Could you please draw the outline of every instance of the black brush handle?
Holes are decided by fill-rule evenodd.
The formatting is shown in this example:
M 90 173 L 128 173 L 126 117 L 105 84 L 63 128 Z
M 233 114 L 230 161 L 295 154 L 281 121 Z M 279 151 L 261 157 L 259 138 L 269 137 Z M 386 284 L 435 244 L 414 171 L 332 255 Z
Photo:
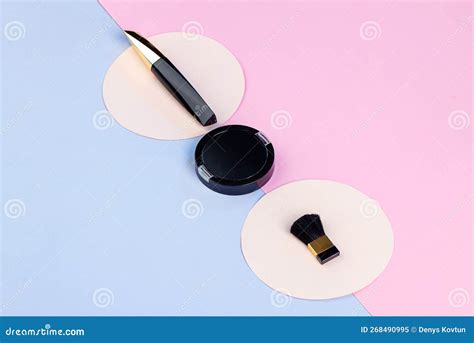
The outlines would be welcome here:
M 165 57 L 161 57 L 151 66 L 151 70 L 155 75 L 165 86 L 178 101 L 184 106 L 186 110 L 194 116 L 196 120 L 200 122 L 203 126 L 211 125 L 217 122 L 216 116 L 204 100 L 194 88 L 172 63 Z

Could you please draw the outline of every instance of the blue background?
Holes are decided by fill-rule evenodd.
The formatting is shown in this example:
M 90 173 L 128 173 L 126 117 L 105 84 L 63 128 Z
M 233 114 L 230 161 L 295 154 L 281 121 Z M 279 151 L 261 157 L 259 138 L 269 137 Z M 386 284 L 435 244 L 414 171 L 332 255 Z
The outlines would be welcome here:
M 120 30 L 100 5 L 94 2 L 3 2 L 2 29 L 10 22 L 19 20 L 24 26 L 24 38 L 12 41 L 2 34 L 2 106 L 2 182 L 1 187 L 2 203 L 2 309 L 5 315 L 368 315 L 353 295 L 327 301 L 309 301 L 292 298 L 276 293 L 260 281 L 247 266 L 240 249 L 240 232 L 247 213 L 263 194 L 261 190 L 245 196 L 231 197 L 211 192 L 200 183 L 194 173 L 192 156 L 198 139 L 169 142 L 149 139 L 133 134 L 116 123 L 104 130 L 96 129 L 94 114 L 105 109 L 102 99 L 102 82 L 109 65 L 128 45 Z M 4 205 L 12 198 L 21 199 L 24 205 L 23 215 L 15 219 L 4 215 Z M 188 199 L 196 199 L 201 215 L 191 219 L 183 215 L 182 206 Z M 107 288 L 107 306 L 96 306 L 94 291 Z

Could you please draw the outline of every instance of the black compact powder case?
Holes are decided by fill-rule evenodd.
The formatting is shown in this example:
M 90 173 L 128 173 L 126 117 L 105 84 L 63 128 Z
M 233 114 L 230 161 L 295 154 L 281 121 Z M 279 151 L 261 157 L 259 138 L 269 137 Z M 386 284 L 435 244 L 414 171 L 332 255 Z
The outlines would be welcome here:
M 198 177 L 205 186 L 219 193 L 230 195 L 239 195 L 252 192 L 266 184 L 272 175 L 274 164 L 274 150 L 272 144 L 259 130 L 243 125 L 229 125 L 216 128 L 204 135 L 197 145 L 195 151 L 195 169 Z

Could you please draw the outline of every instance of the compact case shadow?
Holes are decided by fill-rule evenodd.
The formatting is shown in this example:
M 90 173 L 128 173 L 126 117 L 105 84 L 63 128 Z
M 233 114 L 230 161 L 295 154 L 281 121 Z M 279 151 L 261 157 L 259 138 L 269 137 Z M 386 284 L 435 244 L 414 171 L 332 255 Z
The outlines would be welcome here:
M 195 151 L 195 169 L 198 177 L 205 186 L 219 193 L 230 195 L 239 195 L 252 192 L 266 184 L 272 175 L 274 163 L 274 150 L 272 144 L 259 130 L 243 125 L 229 125 L 216 128 L 204 135 L 197 145 Z

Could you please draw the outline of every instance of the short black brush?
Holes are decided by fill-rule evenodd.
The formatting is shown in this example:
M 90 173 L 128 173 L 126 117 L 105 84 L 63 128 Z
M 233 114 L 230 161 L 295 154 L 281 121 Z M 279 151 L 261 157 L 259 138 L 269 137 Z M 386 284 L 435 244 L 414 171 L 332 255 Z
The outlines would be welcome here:
M 294 235 L 307 246 L 310 251 L 322 265 L 323 264 L 340 255 L 340 252 L 334 245 L 325 234 L 320 217 L 316 214 L 306 214 L 295 221 L 291 227 L 291 233 Z

